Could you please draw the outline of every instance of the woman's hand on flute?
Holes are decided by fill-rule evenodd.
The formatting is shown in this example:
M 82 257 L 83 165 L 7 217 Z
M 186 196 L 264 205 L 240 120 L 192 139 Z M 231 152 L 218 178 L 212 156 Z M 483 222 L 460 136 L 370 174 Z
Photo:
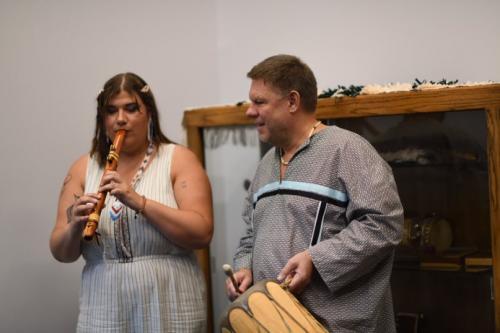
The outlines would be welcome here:
M 125 182 L 118 172 L 114 171 L 106 171 L 101 181 L 101 185 L 99 188 L 99 192 L 105 192 L 107 191 L 125 205 L 137 211 L 141 208 L 143 201 L 142 196 L 137 193 L 131 185 L 127 182 Z
M 51 235 L 50 245 L 51 251 L 56 259 L 62 262 L 72 262 L 78 259 L 81 253 L 81 245 L 82 233 L 87 223 L 89 215 L 94 209 L 99 199 L 99 194 L 93 193 L 86 193 L 81 195 L 71 194 L 67 194 L 65 200 L 59 204 L 59 209 L 57 222 Z
M 99 194 L 93 193 L 87 193 L 78 197 L 77 197 L 73 205 L 69 206 L 67 209 L 67 213 L 68 223 L 71 222 L 84 225 L 87 222 L 89 215 L 93 210 L 99 199 Z

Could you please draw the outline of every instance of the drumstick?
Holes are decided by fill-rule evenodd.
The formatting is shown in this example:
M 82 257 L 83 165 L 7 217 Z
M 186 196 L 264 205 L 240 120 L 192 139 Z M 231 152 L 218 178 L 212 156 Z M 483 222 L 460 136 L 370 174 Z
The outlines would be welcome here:
M 224 264 L 222 267 L 225 273 L 230 279 L 236 291 L 241 294 L 241 292 L 238 287 L 238 285 L 234 277 L 233 271 L 231 266 L 228 264 Z

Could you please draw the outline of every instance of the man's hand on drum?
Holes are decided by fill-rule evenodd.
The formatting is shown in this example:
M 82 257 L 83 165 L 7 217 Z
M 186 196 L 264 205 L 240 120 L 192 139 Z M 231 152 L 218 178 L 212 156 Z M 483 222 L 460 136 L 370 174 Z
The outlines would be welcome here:
M 278 275 L 277 279 L 281 282 L 285 281 L 290 280 L 288 287 L 291 292 L 298 294 L 310 283 L 312 275 L 313 269 L 313 264 L 312 259 L 308 251 L 306 250 L 299 253 L 292 257 Z
M 230 278 L 226 278 L 226 289 L 229 299 L 232 301 L 238 297 L 242 293 L 246 291 L 253 282 L 253 277 L 252 272 L 248 269 L 241 269 L 234 274 L 234 278 L 238 286 L 238 290 L 236 290 L 232 283 Z

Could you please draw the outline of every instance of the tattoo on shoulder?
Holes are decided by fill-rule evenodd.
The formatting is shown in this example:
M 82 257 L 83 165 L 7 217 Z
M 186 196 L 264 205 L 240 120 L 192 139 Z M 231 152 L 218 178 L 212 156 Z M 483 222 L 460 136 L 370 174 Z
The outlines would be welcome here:
M 68 174 L 65 178 L 63 184 L 64 187 L 72 178 L 72 175 L 70 174 Z
M 71 174 L 67 174 L 63 182 L 62 188 L 61 189 L 60 194 L 62 194 L 66 186 L 70 181 L 72 179 L 72 175 Z

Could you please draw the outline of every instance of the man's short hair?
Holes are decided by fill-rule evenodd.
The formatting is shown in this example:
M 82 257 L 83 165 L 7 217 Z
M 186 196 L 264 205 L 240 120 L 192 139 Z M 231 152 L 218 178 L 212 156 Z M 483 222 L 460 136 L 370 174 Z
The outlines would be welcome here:
M 284 96 L 294 90 L 298 91 L 301 97 L 301 103 L 304 110 L 311 112 L 315 111 L 317 103 L 317 84 L 315 76 L 309 66 L 303 62 L 296 56 L 280 54 L 268 58 L 255 65 L 247 74 L 247 77 L 253 80 L 262 80 L 280 91 Z

